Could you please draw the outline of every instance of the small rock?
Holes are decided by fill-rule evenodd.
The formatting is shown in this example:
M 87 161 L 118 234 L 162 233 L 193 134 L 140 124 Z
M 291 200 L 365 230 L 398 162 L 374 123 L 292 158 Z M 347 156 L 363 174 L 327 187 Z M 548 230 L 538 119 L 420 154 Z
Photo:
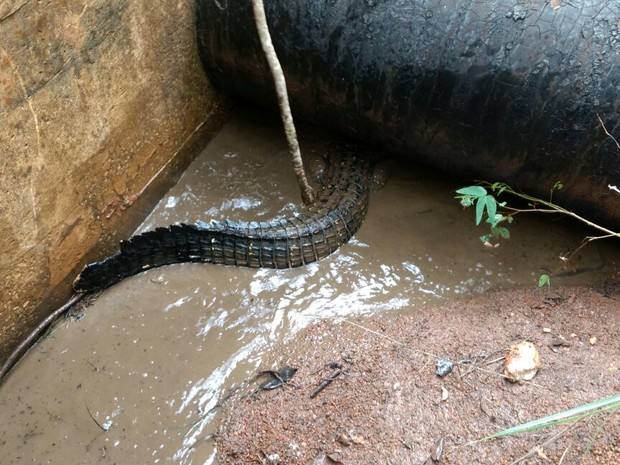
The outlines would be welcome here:
M 347 433 L 342 433 L 337 437 L 337 441 L 341 444 L 345 446 L 350 446 L 352 443 L 351 439 Z
M 444 441 L 444 437 L 441 437 L 440 439 L 436 441 L 434 445 L 431 448 L 431 458 L 433 462 L 439 462 L 441 459 L 443 451 Z
M 445 401 L 448 399 L 449 395 L 449 393 L 447 389 L 443 386 L 441 386 L 441 401 Z
M 550 333 L 552 332 L 551 328 L 548 328 L 546 327 L 541 330 L 545 333 Z
M 593 336 L 589 338 L 589 342 L 592 346 L 596 344 L 597 340 L 597 337 L 595 336 Z
M 561 346 L 566 347 L 570 347 L 571 344 L 561 335 L 557 335 L 553 340 L 551 344 L 552 346 L 556 347 Z
M 311 465 L 325 465 L 326 459 L 326 455 L 325 453 L 321 451 L 314 459 L 313 464 Z
M 453 362 L 448 359 L 439 359 L 436 364 L 436 375 L 440 377 L 444 377 L 452 371 L 454 365 Z
M 504 374 L 511 382 L 518 382 L 531 380 L 542 366 L 538 352 L 534 344 L 528 341 L 524 341 L 516 345 L 511 346 L 506 356 L 504 364 Z
M 338 436 L 337 441 L 341 444 L 345 446 L 351 446 L 352 444 L 361 445 L 366 443 L 365 439 L 361 435 L 357 435 L 351 432 L 343 432 Z
M 350 437 L 352 442 L 357 445 L 364 445 L 366 442 L 363 436 L 350 433 L 349 432 L 349 437 Z

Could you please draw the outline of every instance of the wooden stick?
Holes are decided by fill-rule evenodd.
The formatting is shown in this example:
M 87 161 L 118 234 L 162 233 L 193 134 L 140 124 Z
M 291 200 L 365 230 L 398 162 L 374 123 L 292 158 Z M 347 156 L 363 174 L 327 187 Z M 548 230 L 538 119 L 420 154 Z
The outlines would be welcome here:
M 307 179 L 304 169 L 297 137 L 289 102 L 285 78 L 279 61 L 273 46 L 267 23 L 263 0 L 252 0 L 253 11 L 255 19 L 256 26 L 263 50 L 272 74 L 277 95 L 282 119 L 292 161 L 294 171 L 300 186 L 303 203 L 307 206 L 315 202 L 315 194 Z

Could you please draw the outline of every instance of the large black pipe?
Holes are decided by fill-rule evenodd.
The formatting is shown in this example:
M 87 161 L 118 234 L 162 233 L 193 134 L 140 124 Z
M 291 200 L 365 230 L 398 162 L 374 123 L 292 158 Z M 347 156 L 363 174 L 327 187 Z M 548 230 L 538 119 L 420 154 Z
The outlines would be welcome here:
M 608 184 L 620 186 L 620 151 L 614 140 L 606 135 L 599 118 L 611 135 L 620 141 L 620 1 L 598 0 L 562 1 L 522 0 L 266 0 L 266 10 L 274 44 L 285 71 L 295 115 L 346 134 L 461 175 L 488 180 L 503 180 L 521 189 L 544 196 L 558 180 L 567 187 L 553 199 L 616 228 L 620 227 L 620 194 L 608 189 Z M 255 31 L 250 0 L 198 0 L 198 38 L 202 61 L 213 83 L 233 94 L 275 108 L 273 86 Z

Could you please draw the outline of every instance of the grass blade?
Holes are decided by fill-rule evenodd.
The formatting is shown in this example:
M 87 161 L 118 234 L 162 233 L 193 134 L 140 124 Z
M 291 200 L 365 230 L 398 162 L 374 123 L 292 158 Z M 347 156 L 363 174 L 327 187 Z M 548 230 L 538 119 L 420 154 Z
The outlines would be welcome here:
M 519 434 L 525 432 L 533 431 L 572 421 L 576 421 L 582 418 L 607 411 L 620 409 L 620 394 L 583 405 L 542 418 L 513 427 L 483 438 L 482 440 L 497 438 L 505 436 Z

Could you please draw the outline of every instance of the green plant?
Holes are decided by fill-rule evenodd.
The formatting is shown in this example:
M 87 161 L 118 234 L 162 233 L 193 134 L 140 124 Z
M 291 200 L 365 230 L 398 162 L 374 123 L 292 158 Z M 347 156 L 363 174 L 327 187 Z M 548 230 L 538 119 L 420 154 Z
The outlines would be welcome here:
M 550 190 L 549 201 L 516 191 L 508 185 L 500 182 L 490 183 L 484 182 L 479 185 L 474 185 L 457 189 L 457 197 L 463 207 L 475 206 L 475 215 L 476 225 L 480 225 L 483 221 L 490 226 L 489 232 L 479 237 L 486 247 L 497 247 L 500 239 L 510 239 L 510 232 L 507 226 L 513 222 L 515 215 L 523 213 L 561 214 L 577 220 L 599 231 L 601 235 L 585 237 L 577 248 L 565 256 L 560 257 L 564 264 L 568 263 L 575 254 L 588 243 L 595 240 L 615 237 L 620 239 L 620 233 L 611 230 L 590 221 L 581 216 L 554 203 L 553 198 L 554 193 L 562 189 L 564 185 L 558 180 Z M 507 202 L 498 202 L 497 197 L 503 194 L 507 194 L 527 202 L 527 208 L 519 208 L 508 206 Z M 538 284 L 541 287 L 550 285 L 550 275 L 544 274 L 539 277 Z M 614 190 L 613 186 L 609 186 L 610 190 Z
M 490 225 L 490 232 L 479 237 L 484 245 L 493 247 L 497 245 L 492 244 L 490 240 L 502 238 L 505 239 L 510 239 L 510 233 L 507 227 L 500 225 L 504 223 L 511 224 L 513 219 L 512 216 L 506 216 L 498 212 L 498 207 L 506 207 L 506 202 L 498 203 L 493 194 L 491 194 L 482 186 L 476 185 L 463 188 L 457 190 L 458 197 L 462 206 L 467 207 L 475 205 L 476 217 L 476 225 L 480 225 L 486 213 L 485 222 Z M 490 187 L 494 190 L 495 184 Z M 497 195 L 501 194 L 500 190 Z
M 588 419 L 598 415 L 605 415 L 606 416 L 600 424 L 596 431 L 584 449 L 584 454 L 588 454 L 597 437 L 605 427 L 609 420 L 611 415 L 620 410 L 620 395 L 614 396 L 583 405 L 503 430 L 496 433 L 474 441 L 469 444 L 473 444 L 491 439 L 496 439 L 528 432 L 534 432 L 551 427 L 564 425 L 568 423 L 569 425 L 556 432 L 543 442 L 539 443 L 526 454 L 512 462 L 511 465 L 515 465 L 533 456 L 544 454 L 544 449 L 557 440 L 565 434 L 575 429 L 581 424 L 580 420 Z

